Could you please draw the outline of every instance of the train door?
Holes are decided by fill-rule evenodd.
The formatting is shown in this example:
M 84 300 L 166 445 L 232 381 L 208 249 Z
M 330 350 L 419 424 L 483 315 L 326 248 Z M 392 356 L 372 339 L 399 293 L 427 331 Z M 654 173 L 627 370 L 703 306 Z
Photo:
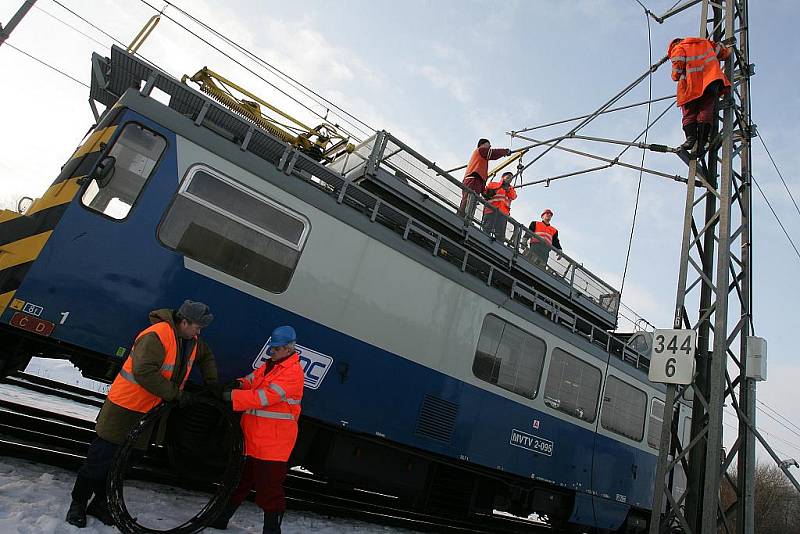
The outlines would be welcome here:
M 146 323 L 147 313 L 159 303 L 163 288 L 176 268 L 176 258 L 157 244 L 155 235 L 158 223 L 177 186 L 174 134 L 140 115 L 128 110 L 121 113 L 117 124 L 109 127 L 113 132 L 93 168 L 85 170 L 86 176 L 75 177 L 76 192 L 37 260 L 32 266 L 17 294 L 19 298 L 40 308 L 39 318 L 55 326 L 51 337 L 97 353 L 124 357 L 136 332 Z

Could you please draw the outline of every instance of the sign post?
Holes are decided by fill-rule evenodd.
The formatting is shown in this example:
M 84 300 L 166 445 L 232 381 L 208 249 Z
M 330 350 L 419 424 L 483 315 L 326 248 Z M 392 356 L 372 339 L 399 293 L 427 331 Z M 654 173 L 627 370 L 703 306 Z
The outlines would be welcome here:
M 653 334 L 653 339 L 651 351 L 651 358 L 648 377 L 650 381 L 668 384 L 690 385 L 692 382 L 695 371 L 695 351 L 697 335 L 696 330 L 680 329 L 657 329 Z

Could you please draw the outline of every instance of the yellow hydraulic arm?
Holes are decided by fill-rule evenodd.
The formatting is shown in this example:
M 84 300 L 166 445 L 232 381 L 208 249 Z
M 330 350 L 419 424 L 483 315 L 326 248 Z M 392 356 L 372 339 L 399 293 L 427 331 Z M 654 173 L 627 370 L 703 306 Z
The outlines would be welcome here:
M 199 89 L 235 112 L 249 119 L 278 138 L 297 147 L 308 155 L 319 161 L 331 161 L 340 153 L 353 151 L 356 147 L 348 142 L 348 138 L 339 133 L 334 125 L 324 122 L 312 128 L 210 69 L 204 67 L 193 76 L 184 75 L 181 82 L 185 83 L 189 80 L 198 84 Z M 262 110 L 262 106 L 282 118 L 281 122 L 268 116 Z M 237 96 L 234 91 L 244 98 Z

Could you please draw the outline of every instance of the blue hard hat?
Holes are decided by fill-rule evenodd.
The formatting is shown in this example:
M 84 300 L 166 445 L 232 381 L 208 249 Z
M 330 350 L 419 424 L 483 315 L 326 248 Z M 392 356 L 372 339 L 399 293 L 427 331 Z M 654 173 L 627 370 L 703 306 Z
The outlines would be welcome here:
M 281 347 L 297 341 L 296 333 L 293 327 L 289 326 L 281 326 L 276 328 L 272 333 L 268 345 L 270 347 Z

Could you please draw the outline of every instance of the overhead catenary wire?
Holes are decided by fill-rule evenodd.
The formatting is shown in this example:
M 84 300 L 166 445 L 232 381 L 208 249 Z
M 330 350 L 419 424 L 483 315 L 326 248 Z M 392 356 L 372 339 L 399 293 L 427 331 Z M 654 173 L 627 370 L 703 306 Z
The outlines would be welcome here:
M 197 33 L 166 13 L 161 14 L 182 29 L 239 66 L 303 108 L 310 113 L 322 120 L 326 120 L 325 116 L 319 113 L 269 80 L 222 49 Z M 162 13 L 163 12 L 146 0 L 138 0 L 151 9 L 156 12 Z M 344 128 L 338 127 L 345 133 L 352 138 L 358 141 L 363 140 L 358 136 Z
M 570 148 L 561 146 L 553 146 L 553 142 L 541 141 L 526 135 L 517 135 L 522 139 L 553 147 L 559 150 L 583 156 L 592 159 L 606 162 L 607 165 L 599 166 L 574 173 L 541 179 L 521 184 L 518 188 L 544 183 L 547 184 L 556 179 L 583 173 L 600 170 L 614 166 L 619 166 L 637 170 L 643 169 L 647 173 L 653 175 L 662 177 L 677 181 L 685 182 L 686 178 L 679 175 L 674 175 L 624 162 L 619 160 L 634 144 L 628 145 L 614 158 L 609 158 Z M 647 128 L 652 128 L 672 107 L 671 103 L 652 121 L 651 121 Z M 634 142 L 644 135 L 645 129 L 634 140 Z M 566 138 L 570 136 L 563 136 Z
M 752 181 L 765 201 L 770 210 L 775 218 L 784 234 L 794 250 L 800 260 L 800 252 L 789 234 L 780 218 L 774 209 L 771 203 L 765 194 L 755 177 L 752 177 Z
M 758 136 L 758 137 L 768 156 L 779 177 L 795 208 L 800 216 L 800 208 L 797 203 L 783 176 L 774 159 L 772 155 L 766 145 L 763 139 L 763 136 Z
M 115 42 L 121 46 L 126 47 L 126 45 L 121 41 L 101 28 L 97 25 L 65 5 L 58 0 L 51 0 L 51 1 L 87 24 Z
M 562 124 L 590 117 L 593 114 L 587 114 L 570 118 L 525 128 L 517 131 L 510 131 L 506 133 L 509 135 L 514 136 L 518 134 Z M 606 114 L 618 111 L 625 110 L 666 100 L 675 98 L 675 95 L 671 94 L 653 99 L 623 106 L 608 109 L 598 114 Z
M 666 55 L 656 63 L 651 65 L 646 72 L 641 75 L 627 86 L 616 94 L 588 117 L 582 120 L 579 124 L 569 131 L 566 137 L 577 132 L 592 121 L 605 110 L 609 108 L 627 94 L 646 78 L 658 69 L 658 68 L 669 59 Z M 525 170 L 548 153 L 560 143 L 560 139 L 545 150 L 522 168 L 517 174 L 521 174 Z
M 630 256 L 634 237 L 643 178 L 643 169 L 639 169 L 639 173 L 630 233 L 628 241 L 626 254 L 620 289 L 620 301 L 623 293 L 630 260 Z M 640 0 L 634 0 L 643 8 L 645 19 L 647 24 L 648 40 L 648 63 L 652 65 L 652 43 L 649 11 Z M 650 125 L 651 104 L 648 102 L 647 109 L 646 125 L 643 142 L 646 146 Z M 652 101 L 652 77 L 653 71 L 651 70 L 649 75 L 648 92 L 648 99 Z M 643 146 L 640 166 L 643 168 L 645 162 L 647 150 Z
M 251 58 L 293 83 L 309 93 L 322 100 L 324 103 L 337 110 L 366 128 L 368 132 L 375 132 L 374 128 L 362 120 L 323 96 L 296 79 L 279 69 L 237 42 L 229 38 L 224 34 L 175 4 L 165 0 L 165 4 L 170 6 L 209 31 L 213 33 Z
M 53 14 L 37 5 L 34 5 L 33 7 L 63 25 L 82 35 L 88 39 L 99 45 L 104 47 L 108 47 L 108 44 L 98 40 L 74 26 L 65 21 L 59 17 Z
M 71 75 L 60 69 L 46 62 L 6 41 L 4 45 L 9 47 L 14 50 L 24 55 L 48 68 L 85 87 L 90 89 L 90 86 Z

